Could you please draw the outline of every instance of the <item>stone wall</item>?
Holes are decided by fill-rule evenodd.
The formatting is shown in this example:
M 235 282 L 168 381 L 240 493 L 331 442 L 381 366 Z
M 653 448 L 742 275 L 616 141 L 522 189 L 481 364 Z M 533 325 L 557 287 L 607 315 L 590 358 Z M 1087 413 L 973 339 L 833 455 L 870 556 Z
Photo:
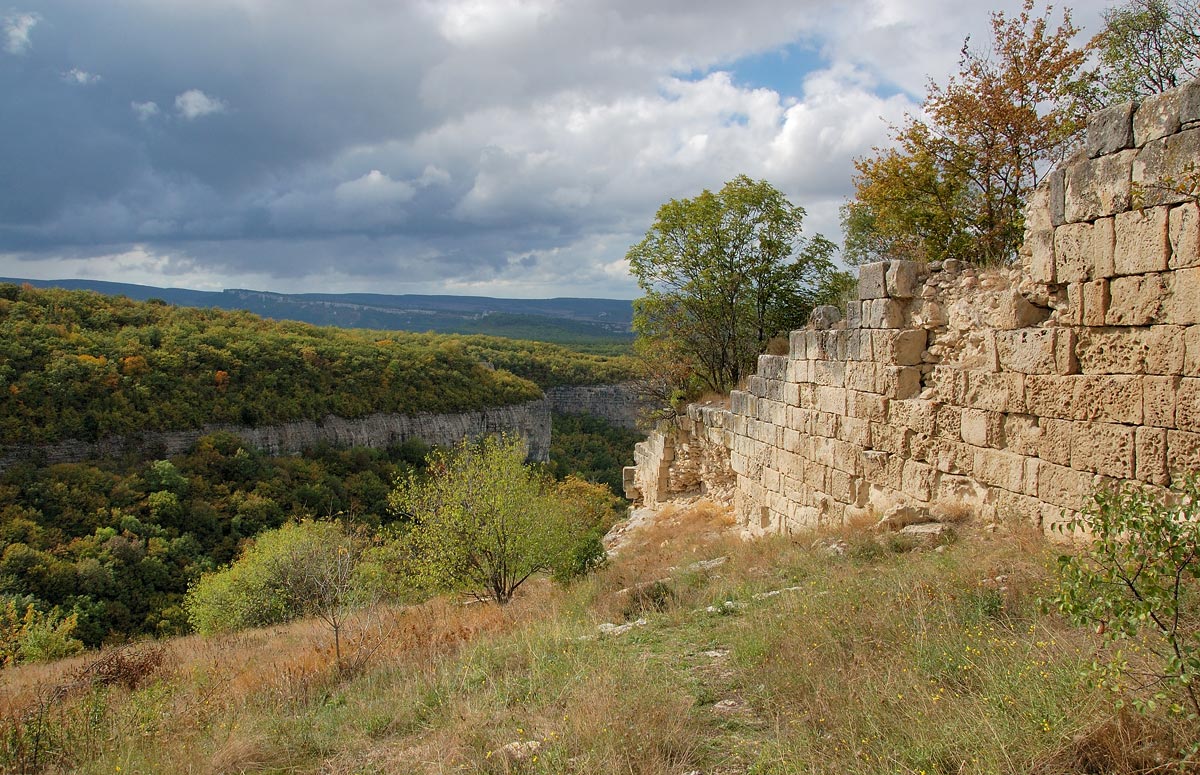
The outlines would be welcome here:
M 1194 199 L 1174 190 L 1200 160 L 1200 80 L 1141 104 L 1110 107 L 1090 120 L 1085 149 L 1049 176 L 1030 198 L 1021 267 L 981 272 L 953 261 L 926 265 L 895 260 L 861 267 L 858 300 L 850 304 L 842 321 L 825 309 L 806 330 L 792 332 L 788 356 L 762 356 L 746 388 L 731 393 L 729 410 L 692 413 L 678 427 L 662 428 L 638 449 L 638 468 L 626 474 L 631 491 L 651 501 L 667 490 L 688 438 L 723 447 L 736 480 L 734 499 L 739 518 L 750 532 L 785 531 L 873 519 L 895 505 L 920 505 L 938 516 L 1023 520 L 1047 529 L 1081 507 L 1095 488 L 1127 479 L 1162 487 L 1178 472 L 1200 470 L 1200 214 Z
M 379 448 L 416 439 L 431 445 L 450 446 L 465 438 L 502 432 L 517 433 L 528 439 L 531 459 L 548 460 L 551 428 L 549 402 L 543 399 L 516 405 L 454 414 L 431 414 L 404 415 L 376 413 L 362 418 L 348 419 L 330 415 L 320 421 L 306 420 L 271 426 L 255 427 L 212 423 L 199 429 L 146 434 L 136 437 L 111 437 L 95 442 L 68 440 L 52 445 L 6 447 L 0 462 L 0 472 L 18 460 L 31 458 L 50 463 L 73 462 L 102 457 L 117 457 L 127 454 L 161 457 L 184 453 L 203 435 L 224 431 L 233 432 L 249 444 L 273 454 L 291 454 L 324 443 L 340 446 L 363 446 Z
M 637 387 L 634 383 L 618 383 L 607 385 L 564 386 L 547 389 L 545 393 L 552 412 L 564 414 L 589 414 L 600 417 L 617 426 L 631 429 L 636 428 L 639 416 L 645 407 L 644 401 L 639 398 Z

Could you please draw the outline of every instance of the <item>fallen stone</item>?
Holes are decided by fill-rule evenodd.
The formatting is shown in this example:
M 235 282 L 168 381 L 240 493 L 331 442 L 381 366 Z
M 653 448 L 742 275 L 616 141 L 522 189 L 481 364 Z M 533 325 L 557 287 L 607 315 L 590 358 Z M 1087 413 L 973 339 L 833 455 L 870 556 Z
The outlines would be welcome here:
M 600 633 L 604 635 L 612 635 L 614 636 L 623 634 L 637 627 L 647 626 L 648 622 L 645 618 L 640 618 L 635 621 L 619 625 L 611 623 L 601 623 L 597 628 Z
M 510 762 L 524 762 L 530 760 L 541 748 L 542 742 L 534 740 L 526 741 L 515 741 L 505 745 L 499 749 L 498 753 Z
M 878 532 L 901 530 L 908 526 L 920 523 L 927 523 L 931 521 L 931 517 L 927 509 L 910 505 L 899 505 L 889 509 L 873 528 Z
M 946 524 L 933 522 L 908 525 L 900 529 L 899 535 L 915 540 L 922 545 L 932 545 L 939 544 L 953 537 L 953 528 Z

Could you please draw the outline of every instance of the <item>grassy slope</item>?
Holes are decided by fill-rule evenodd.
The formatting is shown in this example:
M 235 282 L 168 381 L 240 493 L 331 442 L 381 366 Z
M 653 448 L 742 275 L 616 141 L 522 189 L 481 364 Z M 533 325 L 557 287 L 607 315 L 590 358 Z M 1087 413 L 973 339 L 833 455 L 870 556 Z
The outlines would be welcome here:
M 170 642 L 170 669 L 136 692 L 117 689 L 52 707 L 51 731 L 65 740 L 60 767 L 89 773 L 172 772 L 685 773 L 1003 773 L 1130 772 L 1147 738 L 1151 756 L 1170 752 L 1172 744 L 1153 741 L 1183 730 L 1114 719 L 1110 697 L 1081 683 L 1078 675 L 1095 648 L 1094 638 L 1040 612 L 1035 600 L 1049 585 L 1050 552 L 1037 537 L 983 536 L 934 552 L 894 554 L 859 540 L 843 558 L 778 538 L 742 544 L 715 534 L 721 516 L 701 509 L 643 539 L 598 575 L 565 592 L 546 585 L 532 588 L 506 609 L 436 602 L 377 618 L 392 634 L 360 672 L 340 679 L 328 668 L 327 634 L 312 622 L 207 641 L 193 637 Z M 5 671 L 1 705 L 8 733 L 37 688 L 53 686 L 83 661 Z M 539 740 L 538 757 L 515 763 L 499 752 L 508 742 Z M 596 637 L 598 623 L 642 616 L 648 622 L 622 635 Z M 717 555 L 731 558 L 714 571 L 687 570 L 688 563 Z M 620 590 L 669 576 L 670 584 L 639 595 Z

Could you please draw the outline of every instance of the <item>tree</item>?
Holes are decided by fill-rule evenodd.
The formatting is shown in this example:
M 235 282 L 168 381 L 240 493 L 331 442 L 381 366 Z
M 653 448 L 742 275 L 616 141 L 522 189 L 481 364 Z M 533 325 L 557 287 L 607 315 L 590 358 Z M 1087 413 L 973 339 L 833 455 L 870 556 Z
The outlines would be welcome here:
M 315 616 L 327 625 L 333 634 L 336 661 L 342 663 L 341 642 L 346 623 L 354 612 L 374 601 L 372 575 L 362 567 L 363 555 L 369 544 L 362 535 L 345 529 L 336 522 L 302 521 L 262 533 L 237 561 L 225 570 L 203 575 L 188 591 L 185 605 L 191 625 L 202 635 L 282 622 L 302 616 Z
M 672 200 L 661 206 L 646 237 L 627 251 L 630 268 L 645 295 L 635 302 L 634 327 L 640 352 L 658 365 L 675 364 L 709 390 L 726 391 L 752 370 L 768 339 L 803 324 L 812 308 L 814 290 L 832 269 L 833 244 L 821 236 L 801 237 L 804 211 L 766 181 L 754 181 L 743 175 L 727 182 L 717 194 L 706 190 L 693 199 Z
M 1175 88 L 1187 80 L 1200 76 L 1200 3 L 1195 0 L 1128 0 L 1124 4 L 1104 11 L 1105 27 L 1088 45 L 1098 53 L 1099 65 L 1096 78 L 1099 93 L 1095 98 L 1097 105 L 1135 99 Z
M 955 258 L 981 263 L 1011 262 L 1022 240 L 1024 200 L 1055 160 L 1063 157 L 1084 116 L 1078 96 L 1080 73 L 1087 55 L 1070 42 L 1077 31 L 1066 10 L 1058 27 L 1051 30 L 1050 10 L 1038 18 L 1032 15 L 1034 0 L 1026 0 L 1021 12 L 1012 19 L 999 12 L 992 15 L 993 44 L 989 52 L 976 51 L 966 40 L 961 53 L 959 73 L 943 86 L 930 82 L 924 108 L 925 119 L 910 118 L 895 134 L 895 147 L 876 150 L 874 158 L 856 160 L 855 199 L 842 209 L 847 261 L 854 263 L 896 257 L 924 260 Z
M 450 452 L 434 451 L 428 456 L 428 475 L 424 479 L 413 474 L 398 482 L 388 501 L 395 512 L 412 520 L 409 536 L 413 569 L 418 581 L 429 588 L 466 591 L 481 599 L 489 597 L 503 605 L 534 574 L 554 571 L 575 560 L 578 545 L 587 539 L 593 525 L 579 515 L 580 499 L 561 497 L 530 468 L 525 466 L 526 446 L 520 437 L 494 436 L 475 442 L 465 440 Z

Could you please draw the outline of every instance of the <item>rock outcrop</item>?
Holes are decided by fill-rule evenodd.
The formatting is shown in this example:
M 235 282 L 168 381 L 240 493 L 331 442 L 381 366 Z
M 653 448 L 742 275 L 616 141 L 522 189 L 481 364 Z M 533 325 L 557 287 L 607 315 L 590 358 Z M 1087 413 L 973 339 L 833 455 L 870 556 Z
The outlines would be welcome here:
M 563 414 L 590 414 L 604 419 L 615 426 L 633 429 L 637 427 L 639 416 L 646 405 L 639 396 L 636 384 L 627 382 L 607 385 L 565 386 L 550 388 L 544 392 L 552 412 Z
M 834 308 L 818 310 L 807 329 L 791 333 L 788 356 L 764 355 L 745 389 L 732 392 L 729 409 L 699 409 L 672 426 L 662 426 L 638 447 L 636 468 L 625 472 L 628 492 L 651 502 L 684 488 L 722 488 L 732 471 L 737 514 L 747 532 L 786 531 L 875 520 L 897 506 L 911 505 L 956 519 L 966 512 L 988 519 L 1020 519 L 1048 530 L 1081 508 L 1095 489 L 1127 480 L 1162 488 L 1177 474 L 1200 469 L 1200 214 L 1194 192 L 1184 191 L 1200 160 L 1200 80 L 1136 106 L 1115 106 L 1091 118 L 1085 150 L 1052 174 L 1030 197 L 1021 267 L 984 271 L 950 261 L 928 265 L 894 260 L 860 267 L 859 298 L 850 303 L 843 320 Z

